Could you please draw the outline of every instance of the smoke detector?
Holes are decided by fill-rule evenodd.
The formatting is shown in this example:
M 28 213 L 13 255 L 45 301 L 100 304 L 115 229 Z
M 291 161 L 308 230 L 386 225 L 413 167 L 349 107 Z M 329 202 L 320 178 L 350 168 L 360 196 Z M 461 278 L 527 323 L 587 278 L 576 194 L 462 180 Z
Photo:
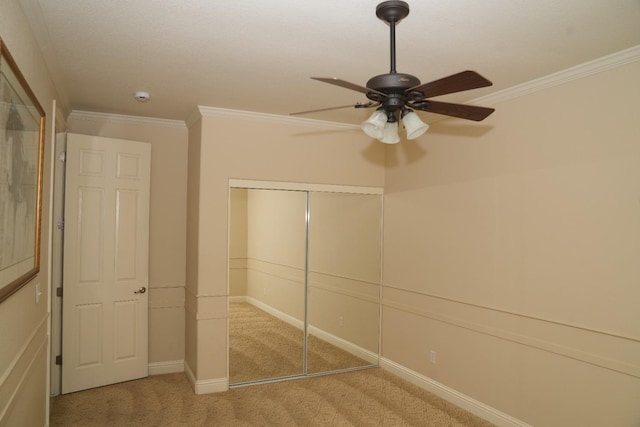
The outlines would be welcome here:
M 149 100 L 150 98 L 150 94 L 147 92 L 141 91 L 137 91 L 136 93 L 135 91 L 134 97 L 137 101 L 141 102 L 145 102 Z

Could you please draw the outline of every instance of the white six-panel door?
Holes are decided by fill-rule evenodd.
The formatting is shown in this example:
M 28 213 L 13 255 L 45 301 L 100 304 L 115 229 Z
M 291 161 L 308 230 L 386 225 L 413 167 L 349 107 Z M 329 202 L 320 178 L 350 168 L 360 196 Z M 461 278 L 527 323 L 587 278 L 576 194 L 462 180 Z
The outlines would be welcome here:
M 148 376 L 148 233 L 150 166 L 150 145 L 145 143 L 75 134 L 68 134 L 65 203 L 63 310 L 62 394 Z

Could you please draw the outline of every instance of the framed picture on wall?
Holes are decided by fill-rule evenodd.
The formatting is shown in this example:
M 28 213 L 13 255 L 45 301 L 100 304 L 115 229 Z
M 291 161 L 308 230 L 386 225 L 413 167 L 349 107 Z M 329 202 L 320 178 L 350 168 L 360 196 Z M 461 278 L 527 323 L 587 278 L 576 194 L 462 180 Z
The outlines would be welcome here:
M 0 302 L 4 301 L 38 274 L 40 265 L 40 250 L 42 185 L 45 113 L 36 98 L 3 41 L 0 38 Z

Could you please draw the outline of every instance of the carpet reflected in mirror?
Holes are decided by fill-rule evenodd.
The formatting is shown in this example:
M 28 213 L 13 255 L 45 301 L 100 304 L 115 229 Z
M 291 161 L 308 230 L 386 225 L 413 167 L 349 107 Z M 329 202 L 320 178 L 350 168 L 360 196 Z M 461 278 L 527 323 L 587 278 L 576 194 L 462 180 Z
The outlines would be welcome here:
M 242 302 L 231 302 L 229 306 L 229 383 L 235 384 L 266 379 L 271 379 L 303 374 L 303 330 L 285 322 L 248 303 Z M 307 360 L 308 365 L 314 368 L 312 372 L 325 372 L 371 365 L 372 364 L 313 335 L 309 335 Z

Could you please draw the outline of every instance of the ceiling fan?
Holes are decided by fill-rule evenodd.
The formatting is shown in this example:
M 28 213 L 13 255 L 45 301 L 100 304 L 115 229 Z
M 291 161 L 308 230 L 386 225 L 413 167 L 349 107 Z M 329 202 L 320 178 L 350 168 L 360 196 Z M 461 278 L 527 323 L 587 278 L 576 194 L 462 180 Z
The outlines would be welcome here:
M 434 101 L 428 98 L 442 95 L 489 86 L 491 82 L 474 71 L 465 71 L 427 83 L 422 84 L 418 78 L 410 74 L 398 73 L 396 69 L 395 26 L 409 14 L 409 6 L 405 1 L 391 0 L 380 3 L 376 8 L 376 16 L 390 25 L 390 73 L 375 76 L 368 80 L 365 87 L 337 78 L 312 77 L 312 79 L 360 92 L 365 94 L 369 101 L 343 106 L 326 108 L 295 113 L 290 115 L 297 115 L 350 107 L 357 108 L 377 108 L 371 117 L 361 125 L 366 134 L 383 142 L 392 144 L 400 141 L 398 134 L 398 121 L 402 120 L 408 139 L 415 139 L 427 131 L 428 127 L 413 110 L 429 112 L 476 121 L 481 121 L 494 112 L 493 108 Z

